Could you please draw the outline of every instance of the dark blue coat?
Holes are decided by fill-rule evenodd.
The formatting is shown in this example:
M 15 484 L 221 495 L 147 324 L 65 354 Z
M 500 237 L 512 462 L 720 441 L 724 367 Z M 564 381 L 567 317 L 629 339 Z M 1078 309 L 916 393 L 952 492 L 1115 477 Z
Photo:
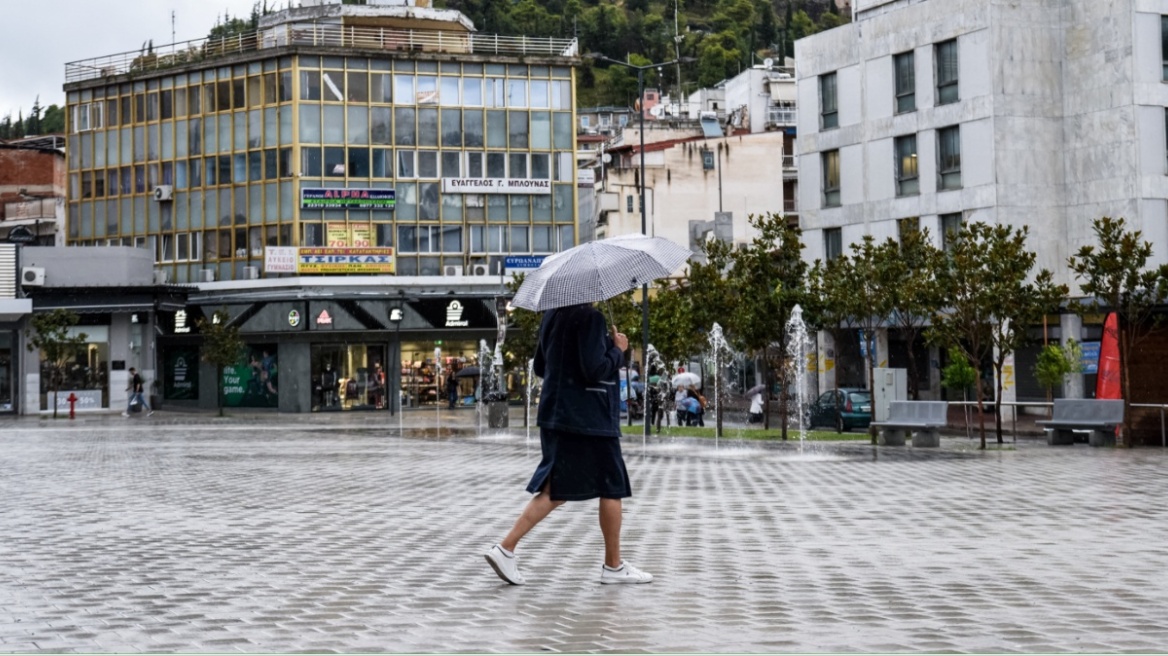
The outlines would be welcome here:
M 623 354 L 614 344 L 601 313 L 590 306 L 579 305 L 549 310 L 543 316 L 534 363 L 534 374 L 544 379 L 536 421 L 540 427 L 580 434 L 620 437 L 619 412 L 620 407 L 618 374 L 623 361 Z

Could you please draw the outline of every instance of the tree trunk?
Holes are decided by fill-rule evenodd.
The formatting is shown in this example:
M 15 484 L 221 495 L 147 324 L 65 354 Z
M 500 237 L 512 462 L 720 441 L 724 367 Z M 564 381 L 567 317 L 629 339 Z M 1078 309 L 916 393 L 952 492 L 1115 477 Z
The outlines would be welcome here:
M 987 449 L 984 411 L 984 397 L 979 366 L 978 376 L 976 380 L 975 389 L 979 419 L 980 450 Z
M 216 382 L 217 390 L 216 394 L 217 398 L 218 416 L 223 418 L 224 414 L 224 396 L 222 383 L 223 379 L 222 374 L 223 368 L 221 365 L 216 367 L 217 374 L 217 378 Z
M 995 420 L 995 429 L 998 444 L 1003 444 L 1002 411 L 1002 390 L 1003 386 L 1002 379 L 1002 364 L 996 364 L 996 397 L 997 410 Z
M 912 400 L 919 400 L 919 390 L 920 384 L 917 375 L 917 368 L 915 362 L 915 332 L 906 331 L 905 334 L 907 341 L 908 379 L 909 393 Z
M 761 376 L 762 382 L 765 387 L 763 397 L 763 412 L 764 416 L 763 423 L 763 428 L 764 432 L 769 430 L 770 426 L 769 421 L 770 399 L 769 391 L 771 387 L 769 377 L 769 370 L 767 356 L 767 350 L 764 346 L 762 353 L 761 364 Z

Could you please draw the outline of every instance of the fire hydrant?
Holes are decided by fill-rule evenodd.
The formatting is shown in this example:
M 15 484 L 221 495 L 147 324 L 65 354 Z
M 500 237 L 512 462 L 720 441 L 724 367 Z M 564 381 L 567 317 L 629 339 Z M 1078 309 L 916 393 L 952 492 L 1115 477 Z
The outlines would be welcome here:
M 75 419 L 75 404 L 79 399 L 74 393 L 70 393 L 69 397 L 67 399 L 69 406 L 69 419 L 71 420 Z

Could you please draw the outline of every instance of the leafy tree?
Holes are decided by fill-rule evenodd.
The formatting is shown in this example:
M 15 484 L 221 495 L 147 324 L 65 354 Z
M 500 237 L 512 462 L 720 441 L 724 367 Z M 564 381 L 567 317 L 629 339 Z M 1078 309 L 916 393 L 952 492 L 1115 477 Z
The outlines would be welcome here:
M 543 313 L 514 307 L 503 320 L 508 321 L 504 357 L 504 366 L 509 369 L 522 371 L 526 382 L 528 374 L 528 362 L 535 356 Z M 513 296 L 522 284 L 525 276 L 518 273 L 506 286 L 508 293 Z M 528 386 L 525 385 L 523 391 L 525 405 L 528 400 L 527 395 Z M 524 426 L 529 420 L 525 414 Z M 527 381 L 529 385 L 533 381 Z
M 1065 286 L 1053 285 L 1051 273 L 1045 269 L 1035 274 L 1033 283 L 1028 283 L 1037 256 L 1026 248 L 1027 227 L 1017 229 L 1004 225 L 993 226 L 977 222 L 963 226 L 956 232 L 952 248 L 943 254 L 938 280 L 948 307 L 934 319 L 928 332 L 933 342 L 961 348 L 970 363 L 992 362 L 996 380 L 997 399 L 1001 400 L 1004 360 L 1029 339 L 1027 329 L 1049 311 L 1053 311 L 1066 293 Z M 980 448 L 986 448 L 983 386 L 980 376 L 975 387 L 979 413 Z M 998 443 L 1003 442 L 1001 416 L 998 411 L 995 420 Z
M 201 355 L 202 361 L 216 367 L 217 405 L 219 416 L 224 416 L 223 401 L 223 371 L 225 367 L 235 365 L 244 355 L 246 346 L 240 335 L 238 326 L 230 324 L 230 316 L 225 309 L 215 311 L 210 321 L 201 318 L 197 324 L 204 340 Z
M 34 313 L 30 321 L 32 330 L 28 340 L 27 349 L 31 352 L 39 352 L 42 366 L 42 372 L 48 376 L 48 387 L 52 394 L 53 418 L 58 418 L 57 397 L 68 367 L 87 345 L 88 335 L 84 333 L 70 334 L 72 328 L 78 324 L 79 318 L 75 313 L 61 308 L 47 312 Z
M 761 357 L 765 366 L 773 349 L 786 374 L 802 375 L 806 362 L 790 362 L 786 357 L 788 341 L 786 325 L 795 306 L 806 303 L 808 298 L 806 281 L 808 265 L 802 256 L 803 246 L 800 229 L 790 226 L 784 217 L 776 213 L 748 216 L 748 222 L 758 233 L 745 248 L 733 249 L 728 255 L 733 265 L 728 272 L 723 303 L 730 306 L 719 315 L 719 322 L 729 322 L 728 334 L 738 348 Z M 780 399 L 781 433 L 783 440 L 787 438 L 788 386 L 784 384 Z M 731 245 L 711 241 L 728 251 Z M 769 406 L 769 395 L 764 395 L 765 403 Z
M 963 351 L 957 347 L 950 347 L 948 351 L 948 358 L 949 364 L 942 369 L 942 386 L 954 391 L 960 390 L 964 401 L 968 401 L 968 391 L 978 380 L 977 370 L 971 364 Z M 967 434 L 969 437 L 969 408 L 967 404 L 963 404 Z
M 1034 370 L 1034 374 L 1037 381 L 1047 389 L 1047 402 L 1052 400 L 1054 386 L 1062 384 L 1066 376 L 1082 371 L 1082 349 L 1078 342 L 1070 338 L 1066 344 L 1048 344 L 1043 347 L 1038 356 Z
M 50 104 L 45 110 L 41 122 L 41 130 L 40 134 L 56 134 L 65 132 L 65 113 L 63 108 L 55 104 Z
M 1118 320 L 1122 394 L 1124 402 L 1124 444 L 1131 446 L 1131 413 L 1130 355 L 1134 350 L 1163 320 L 1163 316 L 1155 312 L 1156 307 L 1168 300 L 1168 264 L 1147 268 L 1154 248 L 1150 242 L 1144 241 L 1142 231 L 1129 231 L 1123 218 L 1102 217 L 1091 224 L 1098 244 L 1084 246 L 1068 260 L 1068 266 L 1080 282 L 1081 291 L 1089 300 L 1073 302 L 1071 306 L 1074 311 L 1081 313 L 1103 310 L 1114 312 Z
M 917 339 L 943 305 L 943 301 L 937 281 L 937 269 L 940 263 L 941 253 L 929 240 L 927 231 L 907 230 L 902 233 L 899 243 L 886 243 L 883 249 L 885 284 L 891 306 L 890 325 L 895 326 L 907 345 L 909 395 L 914 399 L 919 399 L 920 383 L 914 348 Z

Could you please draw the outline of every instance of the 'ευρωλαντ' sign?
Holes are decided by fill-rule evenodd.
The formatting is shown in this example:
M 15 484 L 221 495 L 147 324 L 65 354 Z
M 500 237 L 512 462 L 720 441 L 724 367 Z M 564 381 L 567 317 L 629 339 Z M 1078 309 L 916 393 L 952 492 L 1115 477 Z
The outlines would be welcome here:
M 375 274 L 395 274 L 394 249 L 387 247 L 365 248 L 309 248 L 301 247 L 298 253 L 298 273 L 303 274 L 333 274 L 352 273 Z
M 390 189 L 340 188 L 303 188 L 301 192 L 301 209 L 343 209 L 347 210 L 376 209 L 392 210 L 395 206 L 395 190 Z

